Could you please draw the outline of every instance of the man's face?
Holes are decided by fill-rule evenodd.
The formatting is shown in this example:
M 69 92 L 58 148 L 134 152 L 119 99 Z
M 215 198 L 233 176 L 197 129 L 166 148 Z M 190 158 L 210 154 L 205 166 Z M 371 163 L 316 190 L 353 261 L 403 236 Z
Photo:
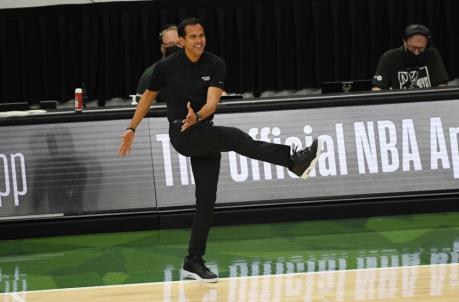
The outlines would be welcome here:
M 165 48 L 177 45 L 178 46 L 180 46 L 180 38 L 179 38 L 177 30 L 173 29 L 172 29 L 163 33 L 162 38 L 161 51 L 164 57 L 165 53 Z
M 203 27 L 199 23 L 194 25 L 187 25 L 185 28 L 185 37 L 181 38 L 182 43 L 186 51 L 190 54 L 195 56 L 199 56 L 203 53 L 206 44 L 206 40 Z
M 421 54 L 426 49 L 428 42 L 428 38 L 422 35 L 414 35 L 405 40 L 404 42 L 405 48 L 414 54 L 417 55 Z

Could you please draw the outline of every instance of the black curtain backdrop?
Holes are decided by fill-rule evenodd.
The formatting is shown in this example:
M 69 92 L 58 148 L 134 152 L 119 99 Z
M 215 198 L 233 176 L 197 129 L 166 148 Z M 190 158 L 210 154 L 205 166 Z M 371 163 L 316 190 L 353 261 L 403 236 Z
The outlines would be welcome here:
M 13 101 L 68 100 L 73 97 L 74 89 L 85 83 L 91 99 L 108 99 L 114 97 L 125 97 L 135 92 L 137 81 L 143 70 L 160 58 L 158 33 L 165 24 L 176 23 L 188 16 L 200 17 L 206 22 L 207 50 L 224 58 L 228 64 L 227 91 L 236 92 L 295 89 L 319 87 L 322 81 L 371 78 L 381 54 L 386 50 L 401 45 L 401 37 L 404 27 L 412 22 L 426 24 L 432 31 L 435 45 L 443 56 L 450 78 L 458 78 L 459 64 L 456 59 L 459 46 L 459 31 L 457 21 L 459 14 L 459 1 L 455 0 L 248 0 L 241 1 L 201 0 L 184 2 L 170 0 L 57 6 L 33 8 L 0 10 L 0 102 Z

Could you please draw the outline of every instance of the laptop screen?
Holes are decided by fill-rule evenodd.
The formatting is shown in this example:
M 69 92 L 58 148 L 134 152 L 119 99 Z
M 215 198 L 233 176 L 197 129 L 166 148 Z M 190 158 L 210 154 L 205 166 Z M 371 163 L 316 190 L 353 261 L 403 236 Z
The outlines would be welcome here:
M 343 81 L 322 82 L 322 94 L 329 93 L 345 93 L 363 91 L 370 91 L 373 85 L 371 79 L 364 79 L 366 80 Z

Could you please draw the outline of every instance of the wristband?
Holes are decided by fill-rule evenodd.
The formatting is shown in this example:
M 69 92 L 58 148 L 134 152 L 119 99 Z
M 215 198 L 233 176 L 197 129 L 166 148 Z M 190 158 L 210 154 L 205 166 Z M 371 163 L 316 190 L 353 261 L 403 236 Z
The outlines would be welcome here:
M 135 133 L 136 129 L 135 131 L 135 128 L 129 127 L 127 128 L 126 129 L 126 130 L 130 130 Z

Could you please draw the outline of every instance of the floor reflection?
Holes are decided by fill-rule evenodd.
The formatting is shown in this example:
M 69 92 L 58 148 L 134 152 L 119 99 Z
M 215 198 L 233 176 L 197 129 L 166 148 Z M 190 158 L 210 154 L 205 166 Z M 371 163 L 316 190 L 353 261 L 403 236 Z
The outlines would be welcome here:
M 459 271 L 457 263 L 450 265 L 416 266 L 394 268 L 364 269 L 344 271 L 331 271 L 314 273 L 290 274 L 266 276 L 231 278 L 221 280 L 217 285 L 209 285 L 192 282 L 171 282 L 164 285 L 164 291 L 163 302 L 182 301 L 282 301 L 339 301 L 403 301 L 407 298 L 415 298 L 419 301 L 438 301 L 434 298 L 449 297 L 456 299 L 459 295 Z
M 231 262 L 228 267 L 223 267 L 216 262 L 211 262 L 207 263 L 208 267 L 217 274 L 222 271 L 227 272 L 218 274 L 222 277 L 242 277 L 249 276 L 289 274 L 295 273 L 310 272 L 338 271 L 352 269 L 384 268 L 406 266 L 414 266 L 434 264 L 438 264 L 459 263 L 459 240 L 453 242 L 450 246 L 437 247 L 427 251 L 421 249 L 416 252 L 402 252 L 393 249 L 379 250 L 362 250 L 351 253 L 344 252 L 331 254 L 323 254 L 316 257 L 313 255 L 307 258 L 303 256 L 293 256 L 286 258 L 280 258 L 275 261 L 257 259 L 253 260 L 241 258 Z M 180 266 L 166 266 L 164 270 L 164 281 L 184 280 L 184 277 L 181 273 Z
M 14 271 L 10 274 L 5 274 L 0 267 L 0 287 L 3 293 L 10 293 L 10 295 L 5 295 L 3 301 L 9 301 L 10 298 L 14 300 L 10 301 L 25 301 L 25 297 L 27 289 L 27 275 L 22 273 L 21 272 L 18 266 L 15 266 Z
M 0 295 L 0 301 L 6 302 L 21 301 L 28 302 L 45 301 L 50 302 L 61 301 L 126 302 L 138 301 L 189 302 L 193 301 L 206 302 L 225 301 L 229 302 L 302 301 L 306 302 L 353 301 L 456 301 L 459 294 L 459 264 L 438 264 L 427 266 L 416 266 L 350 270 L 274 275 L 239 277 L 223 278 L 218 283 L 210 284 L 200 283 L 196 281 L 177 281 L 157 283 L 62 290 L 40 291 L 16 294 L 6 294 Z

